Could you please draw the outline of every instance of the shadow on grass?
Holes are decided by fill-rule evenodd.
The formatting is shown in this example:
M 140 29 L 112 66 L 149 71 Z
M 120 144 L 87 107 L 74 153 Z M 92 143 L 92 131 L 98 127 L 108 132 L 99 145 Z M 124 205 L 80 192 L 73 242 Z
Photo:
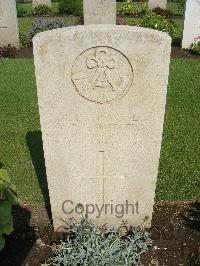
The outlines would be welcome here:
M 43 196 L 45 202 L 45 206 L 48 213 L 49 219 L 52 220 L 50 209 L 50 201 L 48 188 L 46 172 L 44 155 L 43 148 L 42 135 L 41 131 L 34 131 L 32 132 L 28 132 L 26 136 L 26 140 L 32 160 L 34 167 L 38 180 Z
M 19 266 L 23 265 L 23 264 L 26 259 L 36 240 L 36 237 L 35 232 L 33 228 L 29 226 L 30 216 L 31 218 L 31 213 L 26 209 L 19 206 L 17 206 L 13 208 L 14 231 L 10 234 L 11 235 L 5 237 L 6 243 L 5 247 L 4 248 L 0 253 L 0 265 L 3 266 Z

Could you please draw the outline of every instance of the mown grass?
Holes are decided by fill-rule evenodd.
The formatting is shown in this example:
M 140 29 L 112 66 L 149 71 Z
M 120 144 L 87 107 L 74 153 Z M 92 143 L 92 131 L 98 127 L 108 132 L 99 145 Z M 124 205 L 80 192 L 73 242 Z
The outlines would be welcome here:
M 37 103 L 36 89 L 34 71 L 33 60 L 23 59 L 16 60 L 6 59 L 0 61 L 0 78 L 1 82 L 0 91 L 0 101 L 1 103 L 0 108 L 1 120 L 0 143 L 0 147 L 1 155 L 0 160 L 8 170 L 13 180 L 17 187 L 17 191 L 21 202 L 42 202 L 43 198 L 33 165 L 29 150 L 27 145 L 26 138 L 28 132 L 36 131 L 40 129 L 39 121 L 39 117 Z
M 42 146 L 39 119 L 34 71 L 33 60 L 29 59 L 8 59 L 0 61 L 0 78 L 1 82 L 0 91 L 0 111 L 1 117 L 0 144 L 1 155 L 0 159 L 8 170 L 16 187 L 21 202 L 38 203 L 43 203 L 43 196 L 41 189 L 46 191 L 44 164 L 42 154 Z M 200 126 L 199 122 L 200 108 L 199 94 L 200 88 L 199 78 L 200 60 L 192 60 L 188 59 L 182 60 L 179 59 L 171 61 L 169 84 L 163 139 L 156 195 L 157 200 L 181 200 L 200 199 L 200 137 Z
M 168 200 L 179 200 L 200 199 L 200 136 L 200 125 L 199 121 L 200 113 L 200 106 L 199 95 L 200 87 L 199 78 L 200 60 L 180 60 L 172 60 L 170 71 L 169 87 L 167 101 L 165 121 L 164 131 L 160 163 L 160 167 L 157 186 L 157 199 Z
M 32 24 L 32 22 L 37 18 L 33 17 L 21 17 L 23 18 L 18 18 L 19 31 L 21 32 L 25 32 L 29 29 L 31 28 Z

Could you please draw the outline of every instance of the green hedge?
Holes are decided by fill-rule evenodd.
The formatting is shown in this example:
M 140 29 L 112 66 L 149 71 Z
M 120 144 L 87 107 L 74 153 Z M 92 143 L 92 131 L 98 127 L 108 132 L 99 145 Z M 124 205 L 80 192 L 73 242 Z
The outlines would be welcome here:
M 75 15 L 82 15 L 83 13 L 83 0 L 60 0 L 59 3 L 59 11 L 62 13 L 70 14 Z

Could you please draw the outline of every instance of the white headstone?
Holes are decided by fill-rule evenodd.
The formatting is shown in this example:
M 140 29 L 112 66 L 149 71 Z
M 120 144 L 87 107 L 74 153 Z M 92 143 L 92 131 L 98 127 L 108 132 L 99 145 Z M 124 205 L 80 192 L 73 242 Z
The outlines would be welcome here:
M 7 46 L 9 44 L 17 48 L 19 48 L 20 44 L 19 37 L 18 25 L 16 7 L 16 1 L 14 0 L 0 0 L 0 47 L 5 46 Z
M 171 39 L 166 33 L 138 27 L 106 25 L 90 25 L 59 29 L 38 34 L 33 40 L 36 75 L 41 126 L 42 132 L 47 175 L 54 226 L 56 228 L 62 225 L 61 218 L 80 217 L 79 213 L 86 212 L 93 212 L 90 217 L 101 223 L 108 223 L 116 226 L 120 224 L 123 219 L 134 225 L 140 225 L 145 217 L 149 217 L 146 226 L 150 226 L 153 208 L 162 136 L 171 48 Z M 97 211 L 101 209 L 101 216 Z M 120 215 L 124 210 L 124 214 Z
M 116 24 L 116 0 L 84 0 L 83 3 L 84 19 L 84 23 L 85 25 L 90 24 Z
M 51 7 L 51 0 L 32 0 L 33 8 L 37 6 L 38 5 L 46 5 L 50 7 Z
M 148 0 L 148 6 L 150 10 L 152 10 L 156 8 L 160 8 L 164 10 L 166 9 L 167 4 L 167 0 Z
M 182 43 L 182 48 L 189 48 L 192 43 L 194 42 L 196 37 L 200 36 L 200 0 L 187 0 L 186 5 L 185 14 L 184 27 Z

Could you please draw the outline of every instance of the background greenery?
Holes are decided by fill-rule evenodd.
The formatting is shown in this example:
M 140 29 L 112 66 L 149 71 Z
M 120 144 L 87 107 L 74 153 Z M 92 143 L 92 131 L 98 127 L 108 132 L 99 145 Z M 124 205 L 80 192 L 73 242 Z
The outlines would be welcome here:
M 177 15 L 183 15 L 183 10 L 181 9 L 180 8 L 178 1 L 174 2 L 170 1 L 168 1 L 167 6 L 167 10 L 169 10 L 172 14 Z M 31 12 L 32 10 L 32 3 L 20 3 L 20 4 L 27 12 Z M 58 13 L 59 11 L 59 2 L 52 2 L 52 10 L 54 13 Z M 123 2 L 118 2 L 117 4 L 117 8 L 118 12 L 123 4 Z M 136 3 L 135 1 L 134 5 L 138 5 L 137 1 Z M 72 2 L 74 1 L 69 0 Z M 62 3 L 63 0 L 61 0 Z

